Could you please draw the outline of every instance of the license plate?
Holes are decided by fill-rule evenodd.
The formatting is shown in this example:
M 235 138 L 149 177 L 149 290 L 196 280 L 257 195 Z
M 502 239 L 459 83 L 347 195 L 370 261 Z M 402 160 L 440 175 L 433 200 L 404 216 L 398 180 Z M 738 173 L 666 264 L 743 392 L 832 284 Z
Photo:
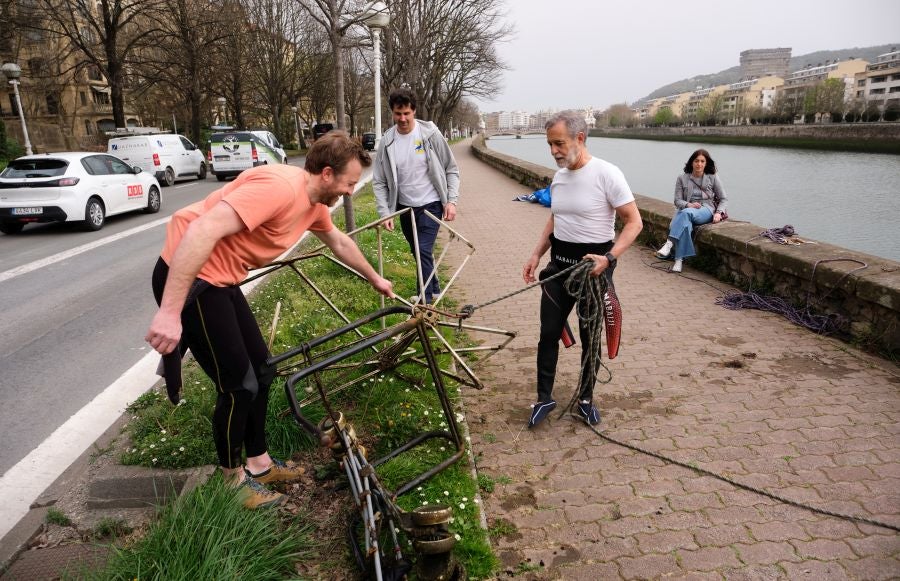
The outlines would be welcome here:
M 12 215 L 31 215 L 42 214 L 43 210 L 43 207 L 22 207 L 18 208 L 12 208 Z
M 218 155 L 214 156 L 214 161 L 226 161 L 230 160 L 230 156 L 226 155 Z

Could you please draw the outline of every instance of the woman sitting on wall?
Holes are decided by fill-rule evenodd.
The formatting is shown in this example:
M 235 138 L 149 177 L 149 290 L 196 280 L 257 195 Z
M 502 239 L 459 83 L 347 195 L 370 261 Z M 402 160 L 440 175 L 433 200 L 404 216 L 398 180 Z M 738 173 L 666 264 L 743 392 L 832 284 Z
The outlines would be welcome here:
M 727 196 L 717 175 L 715 163 L 707 151 L 703 149 L 698 149 L 692 153 L 684 167 L 684 173 L 677 178 L 675 189 L 674 204 L 677 210 L 671 222 L 667 241 L 656 254 L 658 258 L 668 258 L 674 249 L 675 262 L 672 268 L 672 272 L 681 272 L 684 258 L 696 255 L 692 239 L 693 227 L 713 222 L 717 223 L 726 218 Z

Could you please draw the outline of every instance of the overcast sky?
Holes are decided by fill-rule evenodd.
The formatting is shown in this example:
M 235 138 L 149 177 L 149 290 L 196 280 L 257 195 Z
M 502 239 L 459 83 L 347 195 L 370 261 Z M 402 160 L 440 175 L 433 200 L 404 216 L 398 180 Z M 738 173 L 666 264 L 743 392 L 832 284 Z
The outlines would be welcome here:
M 503 86 L 494 101 L 476 101 L 482 112 L 522 110 L 533 112 L 546 107 L 593 107 L 602 109 L 614 103 L 632 102 L 669 83 L 697 75 L 714 73 L 739 64 L 739 53 L 745 49 L 791 47 L 793 57 L 820 50 L 832 50 L 895 43 L 900 49 L 900 0 L 774 0 L 678 2 L 674 0 L 646 0 L 639 2 L 596 0 L 505 0 L 508 21 L 516 28 L 514 39 L 499 46 L 500 54 L 511 69 L 503 73 Z

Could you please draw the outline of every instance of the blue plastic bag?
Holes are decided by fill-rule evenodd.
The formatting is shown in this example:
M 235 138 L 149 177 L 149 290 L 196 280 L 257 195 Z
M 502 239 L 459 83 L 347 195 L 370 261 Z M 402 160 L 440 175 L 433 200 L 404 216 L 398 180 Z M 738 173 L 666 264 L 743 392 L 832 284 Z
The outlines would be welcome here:
M 532 194 L 536 202 L 541 204 L 542 206 L 549 207 L 551 206 L 551 190 L 549 186 L 547 187 L 536 191 Z

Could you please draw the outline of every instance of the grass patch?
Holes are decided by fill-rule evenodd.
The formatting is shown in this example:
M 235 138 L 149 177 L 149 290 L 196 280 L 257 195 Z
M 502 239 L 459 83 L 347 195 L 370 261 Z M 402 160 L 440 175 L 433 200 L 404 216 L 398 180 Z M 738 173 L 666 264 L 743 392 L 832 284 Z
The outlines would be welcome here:
M 285 513 L 274 510 L 249 511 L 242 508 L 233 489 L 225 485 L 221 477 L 217 475 L 208 482 L 165 508 L 159 520 L 152 525 L 145 536 L 129 549 L 114 549 L 106 568 L 93 573 L 80 572 L 78 578 L 97 580 L 237 579 L 278 580 L 295 577 L 294 563 L 300 559 L 311 558 L 313 545 L 309 528 L 299 525 L 303 518 L 285 517 Z
M 93 530 L 93 536 L 98 539 L 123 537 L 131 533 L 133 529 L 122 519 L 106 517 L 99 521 Z
M 70 526 L 72 523 L 71 519 L 60 510 L 54 507 L 50 507 L 46 515 L 45 519 L 47 523 L 62 526 Z
M 481 491 L 489 494 L 493 492 L 495 488 L 495 481 L 491 477 L 484 474 L 479 474 L 477 478 L 478 486 Z
M 515 524 L 505 519 L 499 518 L 489 528 L 489 533 L 490 537 L 495 539 L 509 536 L 517 532 L 517 528 Z
M 368 450 L 370 459 L 380 457 L 425 431 L 449 429 L 428 369 L 407 361 L 391 372 L 370 368 L 330 368 L 295 385 L 296 398 L 310 400 L 302 409 L 303 415 L 315 423 L 326 415 L 317 395 L 318 381 L 330 389 L 365 375 L 363 382 L 328 396 L 333 408 L 342 412 Z M 123 463 L 180 468 L 217 463 L 210 422 L 216 397 L 214 385 L 194 363 L 186 364 L 181 404 L 173 406 L 161 392 L 149 392 L 128 407 L 131 418 L 127 430 L 131 442 L 122 459 Z M 281 304 L 271 352 L 278 354 L 347 324 L 292 271 L 286 268 L 274 273 L 248 299 L 265 338 L 269 337 L 277 302 Z M 398 499 L 404 511 L 428 502 L 446 504 L 453 508 L 452 531 L 461 537 L 454 550 L 471 578 L 487 578 L 497 566 L 484 530 L 480 528 L 479 507 L 475 500 L 480 483 L 473 479 L 464 458 Z M 343 473 L 293 419 L 285 390 L 285 378 L 277 378 L 271 387 L 267 420 L 267 439 L 272 456 L 297 459 L 311 467 L 309 472 L 319 480 L 340 482 Z M 323 257 L 318 257 L 296 263 L 351 321 L 380 308 L 379 298 L 369 285 Z M 381 482 L 392 491 L 453 455 L 455 444 L 443 439 L 432 439 L 376 468 Z M 343 534 L 343 515 L 319 516 L 322 504 L 298 497 L 298 505 L 309 503 L 307 519 L 320 518 L 320 529 L 313 534 L 322 571 L 352 568 Z M 415 265 L 406 242 L 400 232 L 382 233 L 385 276 L 393 282 L 397 296 L 415 295 Z M 370 185 L 353 199 L 357 224 L 365 224 L 377 219 Z M 375 263 L 376 232 L 363 232 L 356 239 L 370 260 Z M 235 578 L 227 574 L 173 572 L 168 578 Z M 339 489 L 326 494 L 339 499 L 340 510 L 347 512 L 351 506 L 348 489 Z M 456 337 L 453 328 L 441 331 L 455 343 L 473 344 L 465 337 Z M 346 360 L 352 365 L 373 358 L 370 350 Z M 445 384 L 451 403 L 460 398 L 458 386 Z M 408 319 L 408 315 L 392 315 L 386 322 L 389 326 Z M 360 329 L 365 334 L 381 329 L 380 320 Z M 305 253 L 319 244 L 314 237 L 298 252 Z M 287 518 L 278 535 L 290 534 L 290 522 Z M 356 337 L 346 336 L 335 340 L 335 345 L 345 344 Z M 336 227 L 341 227 L 342 212 L 335 212 Z M 159 525 L 171 528 L 177 523 L 170 521 Z M 449 356 L 441 355 L 438 359 L 445 365 Z M 257 578 L 242 572 L 241 578 Z M 192 518 L 207 518 L 202 512 Z M 204 526 L 201 519 L 193 526 Z M 321 491 L 323 483 L 314 484 Z

